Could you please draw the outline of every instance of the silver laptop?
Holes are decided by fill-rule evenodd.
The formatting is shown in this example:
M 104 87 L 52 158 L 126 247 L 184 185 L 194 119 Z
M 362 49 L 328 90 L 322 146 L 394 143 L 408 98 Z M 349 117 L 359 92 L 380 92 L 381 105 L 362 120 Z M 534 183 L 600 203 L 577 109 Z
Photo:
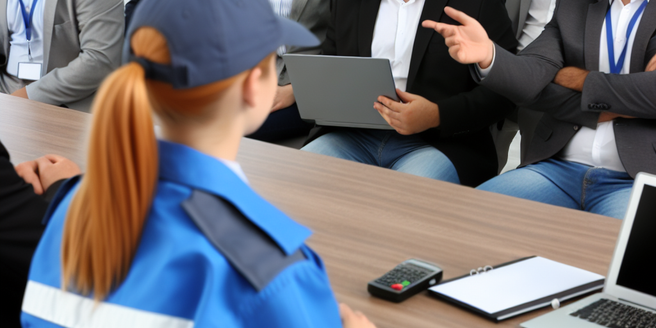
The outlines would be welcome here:
M 612 327 L 656 327 L 656 176 L 640 173 L 635 180 L 628 209 L 620 233 L 603 291 L 545 315 L 521 324 L 524 328 Z
M 398 101 L 389 60 L 377 58 L 308 55 L 286 54 L 283 58 L 290 77 L 300 115 L 303 120 L 314 122 L 318 125 L 380 129 L 393 129 L 373 106 L 379 96 L 383 95 Z

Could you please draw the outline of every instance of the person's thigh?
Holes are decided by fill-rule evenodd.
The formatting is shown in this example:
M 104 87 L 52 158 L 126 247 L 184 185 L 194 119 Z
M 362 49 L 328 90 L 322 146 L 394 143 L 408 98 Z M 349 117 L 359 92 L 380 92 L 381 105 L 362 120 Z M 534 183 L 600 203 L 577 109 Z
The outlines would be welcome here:
M 477 189 L 493 192 L 516 197 L 535 201 L 558 206 L 574 209 L 580 209 L 579 200 L 571 194 L 565 191 L 558 185 L 548 178 L 544 172 L 537 171 L 528 167 L 525 167 L 509 171 L 482 184 Z
M 328 133 L 316 139 L 305 146 L 301 150 L 329 156 L 353 161 L 366 164 L 375 165 L 379 165 L 377 157 L 380 145 L 383 141 L 367 133 L 356 130 L 341 130 Z
M 453 183 L 461 184 L 456 170 L 449 158 L 440 151 L 431 146 L 425 146 L 413 150 L 398 158 L 390 168 L 397 171 L 415 175 Z
M 589 212 L 616 218 L 623 219 L 627 210 L 634 181 L 628 174 L 600 169 L 602 170 L 596 170 L 593 183 L 586 189 L 586 196 L 584 202 L 584 209 Z

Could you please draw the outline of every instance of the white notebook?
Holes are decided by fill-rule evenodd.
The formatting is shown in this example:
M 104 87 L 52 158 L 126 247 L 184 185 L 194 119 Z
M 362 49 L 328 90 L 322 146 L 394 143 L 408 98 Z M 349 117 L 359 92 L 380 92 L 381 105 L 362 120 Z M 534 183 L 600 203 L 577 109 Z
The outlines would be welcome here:
M 604 282 L 604 276 L 540 257 L 532 257 L 498 266 L 485 272 L 477 273 L 450 280 L 430 288 L 430 293 L 437 297 L 457 304 L 495 321 L 500 321 L 525 312 L 549 305 L 554 298 L 562 301 L 597 290 L 602 289 Z

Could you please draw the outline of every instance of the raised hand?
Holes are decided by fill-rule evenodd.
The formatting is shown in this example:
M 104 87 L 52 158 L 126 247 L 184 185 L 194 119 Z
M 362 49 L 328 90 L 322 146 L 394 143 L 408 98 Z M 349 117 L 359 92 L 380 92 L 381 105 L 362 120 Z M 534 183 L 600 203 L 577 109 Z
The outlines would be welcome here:
M 432 28 L 439 33 L 445 38 L 445 43 L 449 48 L 449 52 L 452 58 L 463 64 L 469 64 L 478 63 L 483 68 L 487 68 L 491 65 L 494 55 L 494 44 L 489 38 L 484 28 L 476 20 L 462 12 L 450 7 L 445 7 L 444 11 L 451 18 L 462 24 L 461 26 L 453 25 L 426 20 L 421 25 L 426 28 Z

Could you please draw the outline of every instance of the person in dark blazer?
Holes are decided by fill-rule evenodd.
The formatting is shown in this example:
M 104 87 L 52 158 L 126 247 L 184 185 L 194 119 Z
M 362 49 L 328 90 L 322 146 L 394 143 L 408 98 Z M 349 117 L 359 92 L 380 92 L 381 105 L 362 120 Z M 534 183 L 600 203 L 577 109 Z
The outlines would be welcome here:
M 273 142 L 296 137 L 307 136 L 313 125 L 302 120 L 298 111 L 290 79 L 281 55 L 289 53 L 298 54 L 321 54 L 321 46 L 311 47 L 284 46 L 277 50 L 277 55 L 276 67 L 278 75 L 278 89 L 271 113 L 263 125 L 254 133 L 247 137 L 264 141 Z M 312 32 L 320 41 L 324 41 L 330 18 L 330 0 L 269 0 L 277 15 L 296 21 Z
M 431 19 L 454 22 L 442 12 L 446 5 L 454 6 L 479 18 L 492 38 L 511 52 L 517 45 L 506 10 L 501 0 L 412 0 L 402 3 L 390 0 L 335 0 L 332 10 L 332 22 L 323 45 L 323 53 L 330 55 L 390 58 L 398 93 L 403 103 L 394 102 L 388 98 L 381 97 L 375 107 L 396 131 L 336 128 L 321 128 L 313 132 L 304 150 L 388 168 L 416 175 L 472 186 L 479 184 L 497 174 L 497 156 L 489 127 L 513 110 L 514 106 L 510 101 L 486 88 L 478 86 L 469 74 L 469 68 L 456 62 L 450 58 L 442 37 L 434 31 L 420 27 L 421 20 Z
M 466 14 L 450 9 L 449 14 L 464 25 L 456 26 L 426 21 L 425 26 L 434 28 L 445 36 L 454 58 L 462 63 L 475 63 L 472 67 L 481 78 L 480 84 L 510 98 L 520 106 L 543 112 L 521 168 L 502 175 L 480 186 L 481 189 L 619 218 L 625 214 L 634 178 L 638 172 L 656 173 L 656 120 L 656 64 L 653 58 L 656 53 L 656 3 L 645 0 L 570 0 L 557 2 L 554 17 L 540 36 L 517 56 L 506 51 L 487 38 L 481 25 Z
M 49 203 L 64 179 L 79 173 L 79 168 L 71 162 L 60 157 L 50 155 L 37 160 L 21 164 L 15 169 L 9 159 L 9 154 L 0 141 L 0 281 L 3 301 L 3 305 L 0 309 L 0 321 L 3 327 L 20 327 L 20 317 L 23 295 L 27 281 L 31 258 L 38 243 L 45 226 L 41 223 Z M 40 167 L 40 176 L 36 173 Z

